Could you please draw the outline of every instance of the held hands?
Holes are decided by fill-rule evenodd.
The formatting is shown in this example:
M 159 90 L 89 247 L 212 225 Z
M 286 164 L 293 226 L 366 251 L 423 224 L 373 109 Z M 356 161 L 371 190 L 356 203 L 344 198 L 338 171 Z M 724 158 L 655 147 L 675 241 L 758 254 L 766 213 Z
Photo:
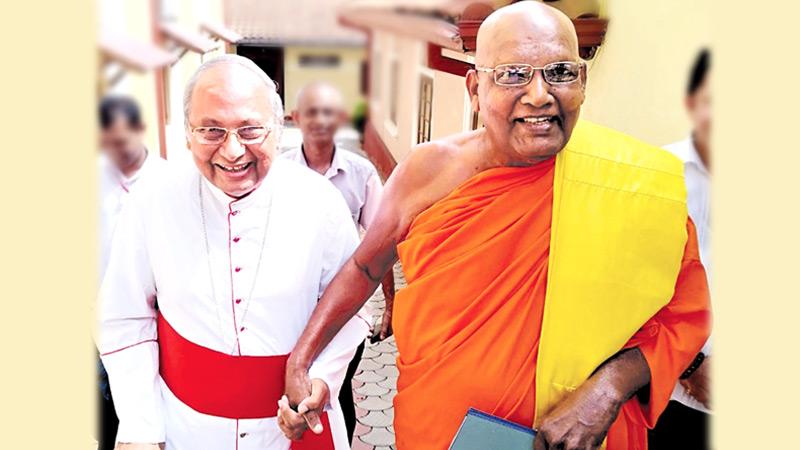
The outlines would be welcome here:
M 605 392 L 590 380 L 585 383 L 545 415 L 541 421 L 538 430 L 533 446 L 534 450 L 558 449 L 569 450 L 586 450 L 599 448 L 606 436 L 608 430 L 618 414 L 623 402 Z
M 287 438 L 291 440 L 300 440 L 307 429 L 311 429 L 312 433 L 319 434 L 323 433 L 323 428 L 320 417 L 324 407 L 329 402 L 330 392 L 328 386 L 322 379 L 314 379 L 310 381 L 311 389 L 310 393 L 297 404 L 297 413 L 291 408 L 290 398 L 285 395 L 278 401 L 278 425 Z M 287 377 L 287 395 L 296 395 L 298 389 L 291 393 L 288 388 L 289 380 Z M 304 377 L 308 379 L 307 372 Z
M 703 404 L 707 408 L 711 409 L 710 396 L 710 373 L 711 369 L 710 364 L 710 356 L 707 356 L 703 362 L 691 376 L 684 380 L 680 380 L 680 384 L 685 388 L 688 394 Z

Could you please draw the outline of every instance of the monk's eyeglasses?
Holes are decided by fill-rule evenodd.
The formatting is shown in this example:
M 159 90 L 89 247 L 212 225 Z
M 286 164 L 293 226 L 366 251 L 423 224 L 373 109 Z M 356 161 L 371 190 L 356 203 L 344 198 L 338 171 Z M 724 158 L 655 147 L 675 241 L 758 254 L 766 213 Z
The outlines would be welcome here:
M 220 145 L 224 143 L 230 133 L 234 134 L 242 145 L 248 145 L 259 144 L 263 142 L 272 130 L 272 128 L 267 126 L 245 126 L 233 129 L 229 129 L 220 127 L 197 127 L 190 130 L 192 134 L 200 144 L 209 145 Z
M 551 63 L 541 67 L 535 67 L 529 64 L 500 64 L 493 68 L 476 66 L 475 70 L 482 72 L 494 72 L 494 82 L 501 86 L 524 86 L 531 82 L 537 70 L 541 70 L 545 81 L 549 84 L 554 85 L 571 83 L 577 80 L 580 76 L 581 69 L 585 64 L 581 62 L 564 61 Z

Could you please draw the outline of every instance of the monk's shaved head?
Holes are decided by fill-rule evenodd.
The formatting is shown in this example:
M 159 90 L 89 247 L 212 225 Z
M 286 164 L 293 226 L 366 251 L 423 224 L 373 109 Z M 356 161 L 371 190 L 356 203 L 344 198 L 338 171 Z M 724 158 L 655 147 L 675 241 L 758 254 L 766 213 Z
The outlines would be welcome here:
M 531 164 L 554 155 L 564 148 L 578 119 L 585 92 L 586 75 L 585 64 L 580 60 L 577 34 L 571 20 L 560 11 L 537 1 L 523 1 L 498 9 L 485 19 L 478 32 L 475 69 L 467 74 L 467 88 L 470 95 L 473 110 L 478 111 L 485 126 L 486 135 L 499 159 L 508 159 L 511 164 Z M 570 73 L 571 78 L 561 81 L 554 77 L 546 78 L 542 69 L 549 65 L 551 73 Z M 508 79 L 522 81 L 515 84 Z
M 578 39 L 573 23 L 566 15 L 557 9 L 536 1 L 523 1 L 499 9 L 488 16 L 483 22 L 479 29 L 477 38 L 476 63 L 480 65 L 487 65 L 491 66 L 505 61 L 496 61 L 500 50 L 509 46 L 532 45 L 562 45 L 574 52 L 574 59 L 578 59 Z

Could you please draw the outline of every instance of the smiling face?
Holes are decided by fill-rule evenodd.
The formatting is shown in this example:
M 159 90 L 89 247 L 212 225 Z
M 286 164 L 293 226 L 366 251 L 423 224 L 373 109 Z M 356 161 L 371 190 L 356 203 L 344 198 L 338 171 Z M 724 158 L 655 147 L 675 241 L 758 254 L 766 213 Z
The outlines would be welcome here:
M 210 68 L 200 75 L 192 92 L 190 108 L 187 116 L 189 128 L 204 127 L 219 127 L 233 129 L 248 126 L 263 126 L 275 128 L 268 88 L 258 76 L 246 68 L 233 64 L 222 64 Z M 224 142 L 218 145 L 201 144 L 187 129 L 188 146 L 199 170 L 211 183 L 230 196 L 238 198 L 248 194 L 259 185 L 266 175 L 275 156 L 277 134 L 274 129 L 260 144 L 242 145 L 234 133 L 230 132 Z
M 333 145 L 335 134 L 339 127 L 346 119 L 346 114 L 344 110 L 342 96 L 334 87 L 325 83 L 312 83 L 304 88 L 298 96 L 297 106 L 292 115 L 293 119 L 300 129 L 302 133 L 304 143 L 322 147 Z
M 585 66 L 581 66 L 579 80 L 564 84 L 547 84 L 540 69 L 536 71 L 531 82 L 523 86 L 502 86 L 495 83 L 493 73 L 469 71 L 467 79 L 467 87 L 471 96 L 473 109 L 479 111 L 491 143 L 514 164 L 531 164 L 556 154 L 565 146 L 578 119 L 584 96 L 586 77 Z M 556 10 L 537 2 L 521 2 L 501 9 L 489 16 L 479 31 L 475 66 L 494 67 L 500 64 L 518 63 L 541 67 L 550 63 L 566 61 L 579 62 L 577 40 L 574 29 L 568 18 Z

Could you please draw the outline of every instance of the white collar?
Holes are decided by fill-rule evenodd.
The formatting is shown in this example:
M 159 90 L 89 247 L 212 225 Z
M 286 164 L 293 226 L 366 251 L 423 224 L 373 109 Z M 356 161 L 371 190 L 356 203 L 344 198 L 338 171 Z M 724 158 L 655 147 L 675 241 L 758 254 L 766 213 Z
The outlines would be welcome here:
M 687 165 L 691 164 L 702 170 L 703 172 L 708 173 L 708 170 L 706 166 L 703 162 L 695 146 L 693 138 L 691 135 L 679 143 L 672 147 L 673 153 L 683 161 Z
M 215 201 L 227 207 L 231 207 L 236 206 L 240 209 L 257 205 L 266 197 L 269 192 L 274 191 L 272 187 L 274 184 L 276 165 L 280 164 L 277 160 L 273 160 L 267 174 L 258 186 L 246 196 L 238 199 L 230 196 L 213 184 L 203 175 L 198 172 L 198 174 L 205 186 L 205 190 L 211 192 Z
M 325 178 L 330 178 L 339 173 L 339 171 L 346 172 L 346 165 L 342 159 L 341 153 L 336 145 L 334 143 L 334 149 L 331 164 L 324 174 Z M 308 167 L 308 163 L 305 157 L 304 146 L 301 144 L 296 157 L 296 160 L 307 167 Z

